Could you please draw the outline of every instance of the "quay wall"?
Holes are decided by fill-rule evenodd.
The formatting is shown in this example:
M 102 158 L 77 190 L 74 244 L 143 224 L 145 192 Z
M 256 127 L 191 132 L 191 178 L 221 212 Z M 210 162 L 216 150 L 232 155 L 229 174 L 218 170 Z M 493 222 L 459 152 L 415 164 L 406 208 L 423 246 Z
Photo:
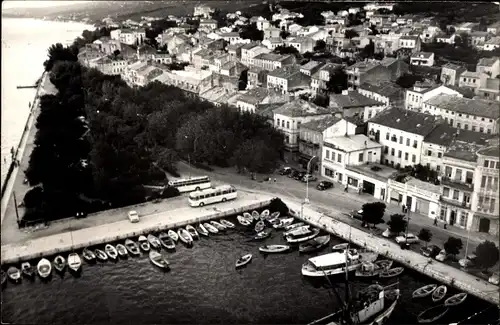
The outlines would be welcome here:
M 242 213 L 246 211 L 260 209 L 270 204 L 272 198 L 261 198 L 243 202 L 237 200 L 218 205 L 212 212 L 204 209 L 188 207 L 159 213 L 141 218 L 140 223 L 131 223 L 126 220 L 95 227 L 91 227 L 36 239 L 22 244 L 14 244 L 2 246 L 1 264 L 12 264 L 80 249 L 91 246 L 100 245 L 132 237 L 137 237 L 141 235 L 185 226 Z
M 284 201 L 291 210 L 290 214 L 316 227 L 324 230 L 336 236 L 384 256 L 418 272 L 426 275 L 446 285 L 451 286 L 499 306 L 500 301 L 499 296 L 499 288 L 492 284 L 467 273 L 435 260 L 429 258 L 415 252 L 408 250 L 402 250 L 398 244 L 387 239 L 381 238 L 352 227 L 349 225 L 325 215 L 317 212 L 305 206 L 301 215 L 301 205 L 292 202 Z

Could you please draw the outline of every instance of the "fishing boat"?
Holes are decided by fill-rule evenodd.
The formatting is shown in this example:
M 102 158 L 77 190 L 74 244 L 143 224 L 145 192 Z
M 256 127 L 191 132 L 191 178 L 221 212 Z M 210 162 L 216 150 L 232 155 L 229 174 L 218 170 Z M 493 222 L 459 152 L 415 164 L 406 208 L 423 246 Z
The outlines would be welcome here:
M 320 236 L 312 239 L 299 245 L 299 252 L 302 253 L 307 253 L 316 251 L 324 247 L 329 243 L 330 239 L 330 235 L 323 235 L 325 236 Z
M 252 225 L 251 224 L 251 222 L 247 219 L 244 217 L 240 215 L 237 216 L 237 220 L 241 225 L 246 226 Z
M 125 246 L 130 254 L 133 255 L 137 256 L 140 255 L 140 251 L 138 246 L 137 243 L 136 243 L 130 239 L 126 239 L 125 242 Z
M 103 251 L 99 249 L 95 249 L 94 252 L 96 256 L 99 261 L 103 262 L 108 260 L 108 255 Z
M 215 227 L 218 231 L 222 231 L 226 230 L 226 227 L 220 223 L 216 221 L 210 221 L 210 224 Z
M 268 229 L 257 233 L 253 238 L 255 240 L 260 240 L 265 239 L 271 236 L 272 230 L 270 229 Z
M 378 254 L 373 252 L 366 251 L 358 253 L 359 254 L 359 258 L 361 262 L 374 262 L 377 260 L 378 256 Z M 353 255 L 356 250 L 357 253 L 357 250 L 355 249 L 349 249 L 352 253 Z
M 177 243 L 179 239 L 179 236 L 178 235 L 174 230 L 170 229 L 167 233 L 169 236 L 174 242 L 175 243 Z
M 68 257 L 68 267 L 71 271 L 76 272 L 80 271 L 81 269 L 81 264 L 82 264 L 80 256 L 76 253 L 72 252 L 74 253 L 70 253 Z
M 311 229 L 307 228 L 308 229 L 305 228 L 301 231 L 289 233 L 285 238 L 288 243 L 298 243 L 305 242 L 317 236 L 320 232 L 320 230 L 315 228 Z
M 33 266 L 28 262 L 23 262 L 21 265 L 21 270 L 23 275 L 29 278 L 31 278 L 35 275 L 35 271 L 36 271 L 35 267 Z
M 251 261 L 252 257 L 252 254 L 247 254 L 241 257 L 236 261 L 235 266 L 237 268 L 241 267 L 247 264 Z
M 160 250 L 161 248 L 161 243 L 157 237 L 152 234 L 148 234 L 147 239 L 151 247 L 153 247 L 153 249 Z
M 425 286 L 424 286 L 417 289 L 412 293 L 412 298 L 422 298 L 426 297 L 430 295 L 436 290 L 437 286 L 436 284 L 430 284 Z
M 292 225 L 285 226 L 284 230 L 287 231 L 289 231 L 299 227 L 308 226 L 310 225 L 307 225 L 303 222 L 297 222 L 299 223 L 290 224 Z
M 444 285 L 440 285 L 440 286 L 436 288 L 432 294 L 432 298 L 433 302 L 438 302 L 443 299 L 447 292 L 447 287 Z
M 335 245 L 332 247 L 332 251 L 337 252 L 341 252 L 345 250 L 349 245 L 349 243 L 342 243 L 340 244 Z
M 124 258 L 128 257 L 128 252 L 126 248 L 123 244 L 117 244 L 116 247 L 117 252 L 120 257 Z
M 252 217 L 254 221 L 258 221 L 260 219 L 260 215 L 257 211 L 253 210 L 255 211 L 252 211 Z
M 231 222 L 224 219 L 221 219 L 220 221 L 223 226 L 227 228 L 235 228 L 235 225 Z
M 374 264 L 381 269 L 390 269 L 392 267 L 393 261 L 391 260 L 378 260 L 380 261 L 375 261 Z
M 360 266 L 355 272 L 355 276 L 361 278 L 372 278 L 379 275 L 382 270 L 372 262 L 362 262 Z
M 289 225 L 293 224 L 294 218 L 292 217 L 288 218 L 277 219 L 279 222 L 277 224 L 273 224 L 273 228 L 278 229 L 282 229 Z
M 185 244 L 189 246 L 193 244 L 193 239 L 189 233 L 189 232 L 182 228 L 181 227 L 178 231 L 179 239 Z
M 260 220 L 262 220 L 263 221 L 268 219 L 270 215 L 270 211 L 267 209 L 263 211 L 260 215 Z
M 7 273 L 2 270 L 1 271 L 1 284 L 3 288 L 6 285 L 7 279 L 8 278 Z
M 274 228 L 275 227 L 279 227 L 281 224 L 281 220 L 278 218 L 274 218 L 276 219 L 270 219 L 266 221 Z
M 149 258 L 152 263 L 158 267 L 162 269 L 169 269 L 169 264 L 167 260 L 163 257 L 161 253 L 157 252 L 158 251 L 151 250 L 149 253 Z
M 204 225 L 200 223 L 200 224 L 197 225 L 197 229 L 198 233 L 199 234 L 203 236 L 207 237 L 209 236 L 209 232 L 205 227 Z
M 84 248 L 82 252 L 82 254 L 85 260 L 90 263 L 93 262 L 95 262 L 96 258 L 96 255 L 88 248 Z
M 468 296 L 467 293 L 458 293 L 446 299 L 444 303 L 445 306 L 456 306 L 464 302 Z
M 176 247 L 174 242 L 167 233 L 161 232 L 163 233 L 160 233 L 158 238 L 164 248 L 171 250 L 174 250 Z
M 274 253 L 279 253 L 286 252 L 291 249 L 289 245 L 264 245 L 266 246 L 259 247 L 259 251 L 263 253 L 269 253 L 267 254 Z
M 110 244 L 106 244 L 105 247 L 105 252 L 111 259 L 116 260 L 118 257 L 118 253 L 115 247 Z
M 331 276 L 345 273 L 355 271 L 360 265 L 359 257 L 352 256 L 347 252 L 334 252 L 322 255 L 308 259 L 302 266 L 302 275 L 312 277 L 318 277 Z
M 7 274 L 9 278 L 9 279 L 15 282 L 17 282 L 21 280 L 21 274 L 20 270 L 13 266 L 12 266 L 7 269 Z
M 150 250 L 150 245 L 147 239 L 144 235 L 140 235 L 142 236 L 139 236 L 138 241 L 139 246 L 141 249 L 142 250 L 146 252 Z
M 59 255 L 57 256 L 56 256 L 53 262 L 53 265 L 56 271 L 59 272 L 63 272 L 66 266 L 66 261 L 64 257 L 60 255 Z
M 194 240 L 198 240 L 199 239 L 199 235 L 196 229 L 191 225 L 187 225 L 186 228 L 186 229 L 191 236 Z
M 273 212 L 268 219 L 270 220 L 273 219 L 279 218 L 280 214 L 280 212 L 278 211 L 274 212 Z
M 38 262 L 37 267 L 37 269 L 38 273 L 41 278 L 47 278 L 51 275 L 52 267 L 50 261 L 44 258 L 43 258 Z
M 432 323 L 436 321 L 441 318 L 448 312 L 449 308 L 443 304 L 444 305 L 440 305 L 429 308 L 419 314 L 417 318 L 418 323 Z
M 204 223 L 203 225 L 206 229 L 209 232 L 213 234 L 217 234 L 219 232 L 217 228 L 213 226 L 209 223 Z
M 310 229 L 310 225 L 302 225 L 304 226 L 297 227 L 284 232 L 283 235 L 283 237 L 285 237 L 291 234 L 304 231 L 304 230 L 308 230 Z
M 253 218 L 251 214 L 247 212 L 244 212 L 243 215 L 244 218 L 248 220 L 248 221 L 252 223 L 254 219 Z
M 263 230 L 265 227 L 265 223 L 262 221 L 258 221 L 254 228 L 255 232 L 258 232 L 256 233 L 263 231 Z
M 398 276 L 403 273 L 404 269 L 403 267 L 398 267 L 390 269 L 384 270 L 379 274 L 380 279 L 381 278 L 389 278 L 393 277 Z

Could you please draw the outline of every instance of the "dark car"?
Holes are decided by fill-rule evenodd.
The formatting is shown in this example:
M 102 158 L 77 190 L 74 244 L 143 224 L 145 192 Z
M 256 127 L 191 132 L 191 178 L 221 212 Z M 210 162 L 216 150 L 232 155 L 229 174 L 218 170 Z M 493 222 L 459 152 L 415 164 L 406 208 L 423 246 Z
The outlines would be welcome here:
M 316 188 L 319 190 L 325 190 L 333 187 L 333 183 L 328 181 L 321 181 L 317 186 Z
M 420 249 L 421 254 L 424 256 L 433 258 L 437 256 L 441 250 L 442 249 L 435 245 L 429 245 L 428 247 L 424 247 Z
M 290 178 L 295 178 L 296 176 L 296 175 L 300 172 L 294 169 L 291 169 L 290 173 L 287 176 Z
M 291 173 L 292 172 L 292 168 L 288 167 L 282 167 L 284 168 L 280 169 L 279 174 L 282 175 L 287 175 Z
M 353 211 L 350 213 L 350 217 L 355 219 L 362 220 L 363 218 L 363 210 L 361 209 L 357 211 Z
M 302 172 L 298 172 L 294 177 L 295 180 L 302 181 L 302 180 L 306 173 Z

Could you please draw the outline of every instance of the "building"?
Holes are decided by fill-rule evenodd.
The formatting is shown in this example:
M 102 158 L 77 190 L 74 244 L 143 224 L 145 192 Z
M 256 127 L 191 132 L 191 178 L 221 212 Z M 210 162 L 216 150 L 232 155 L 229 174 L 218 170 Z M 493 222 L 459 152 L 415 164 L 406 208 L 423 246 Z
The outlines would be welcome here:
M 459 87 L 471 89 L 475 94 L 477 92 L 480 86 L 480 85 L 485 83 L 488 76 L 486 73 L 478 72 L 465 71 L 460 75 L 459 82 Z
M 405 49 L 410 51 L 411 52 L 420 52 L 421 50 L 421 40 L 419 36 L 403 36 L 399 38 L 399 49 Z
M 240 96 L 237 100 L 236 106 L 241 112 L 245 112 L 256 113 L 258 105 L 265 104 L 278 103 L 282 103 L 286 102 L 288 98 L 279 93 L 269 89 L 258 87 L 260 88 L 255 88 Z
M 300 67 L 300 72 L 308 76 L 310 76 L 320 69 L 324 64 L 325 63 L 321 62 L 312 60 L 308 62 Z
M 294 38 L 288 38 L 284 41 L 287 46 L 290 46 L 295 48 L 299 51 L 298 52 L 302 54 L 306 52 L 313 52 L 313 49 L 315 45 L 315 41 L 311 38 L 307 37 L 296 37 Z
M 123 29 L 119 30 L 115 30 L 113 34 L 110 34 L 112 39 L 116 39 L 122 43 L 123 43 L 130 45 L 135 45 L 142 44 L 146 37 L 144 29 L 133 29 L 135 30 L 127 29 Z
M 264 29 L 264 40 L 266 40 L 280 38 L 281 29 L 271 26 L 269 27 Z
M 375 52 L 378 53 L 382 53 L 385 55 L 391 55 L 395 53 L 399 48 L 399 40 L 401 36 L 402 35 L 388 34 L 377 34 L 373 40 L 375 48 Z
M 486 31 L 491 34 L 494 35 L 496 35 L 500 33 L 500 22 L 497 21 L 487 27 Z
M 365 122 L 387 107 L 384 103 L 375 100 L 365 96 L 356 91 L 349 91 L 345 90 L 340 94 L 331 94 L 330 96 L 329 107 L 336 113 L 341 113 L 343 117 L 353 117 L 357 116 L 363 119 Z
M 107 55 L 113 55 L 117 51 L 121 51 L 122 47 L 121 48 L 121 43 L 117 40 L 111 39 L 108 37 L 101 37 L 101 38 L 93 42 L 93 44 L 97 45 L 99 50 L 100 51 Z
M 496 49 L 500 48 L 500 36 L 495 36 L 493 37 L 492 37 L 485 42 L 483 48 L 484 51 L 492 51 Z
M 410 64 L 413 65 L 428 66 L 430 67 L 434 65 L 434 53 L 432 52 L 414 52 L 410 57 Z
M 440 79 L 443 84 L 447 85 L 458 86 L 459 84 L 459 79 L 461 74 L 466 71 L 465 67 L 450 63 L 445 63 L 442 67 Z
M 263 53 L 269 53 L 272 51 L 267 48 L 254 43 L 248 43 L 250 44 L 245 44 L 241 49 L 241 63 L 242 63 L 246 65 L 252 65 L 252 59 L 256 56 Z
M 227 51 L 229 55 L 231 61 L 239 61 L 241 58 L 241 54 L 243 45 L 241 44 L 231 44 L 227 46 Z
M 296 60 L 294 55 L 284 55 L 273 53 L 261 53 L 253 58 L 251 65 L 268 71 L 273 71 L 277 69 L 282 68 L 283 66 L 295 64 Z
M 258 17 L 255 21 L 256 25 L 258 30 L 264 30 L 270 27 L 271 26 L 269 21 L 266 19 L 262 17 Z M 252 20 L 251 18 L 251 22 L 253 22 Z
M 119 75 L 123 74 L 127 66 L 127 62 L 123 58 L 119 57 L 109 56 L 108 56 L 97 59 L 95 62 L 96 68 L 104 74 L 111 75 Z
M 391 79 L 392 81 L 396 81 L 399 77 L 409 72 L 409 65 L 403 60 L 395 58 L 387 57 L 380 61 L 381 65 L 386 68 L 391 72 Z
M 273 88 L 280 91 L 284 93 L 289 93 L 294 92 L 300 90 L 309 88 L 310 80 L 308 76 L 303 75 L 300 71 L 300 65 L 287 65 L 281 68 L 276 69 L 268 73 L 267 78 L 267 88 Z
M 490 77 L 492 78 L 496 78 L 500 73 L 500 59 L 497 57 L 494 57 L 490 58 L 481 58 L 478 62 L 476 66 L 476 70 L 478 73 L 482 73 L 486 74 Z
M 489 100 L 500 101 L 500 79 L 496 78 L 487 78 L 485 84 L 480 85 L 480 86 L 477 93 L 478 97 L 479 98 Z
M 438 34 L 436 37 L 436 42 L 439 43 L 455 44 L 455 42 L 456 34 L 452 33 L 454 34 Z
M 247 67 L 239 62 L 231 61 L 229 61 L 222 65 L 220 69 L 220 74 L 222 75 L 234 77 L 240 77 L 242 72 L 249 69 Z
M 266 46 L 268 49 L 273 50 L 277 48 L 279 46 L 284 46 L 285 44 L 284 40 L 279 37 L 275 37 L 277 38 L 269 38 L 262 41 L 262 45 Z
M 247 89 L 250 89 L 256 87 L 262 87 L 267 88 L 267 79 L 268 71 L 254 66 L 249 68 L 247 78 Z
M 390 81 L 392 78 L 392 74 L 390 70 L 377 62 L 358 62 L 346 68 L 346 73 L 348 77 L 348 85 L 356 89 L 360 85 L 366 82 L 385 81 Z
M 167 53 L 153 53 L 151 57 L 152 61 L 157 63 L 160 64 L 169 64 L 173 62 L 172 57 Z
M 479 31 L 475 31 L 469 34 L 469 44 L 473 47 L 478 48 L 476 49 L 482 50 L 485 43 L 489 34 L 486 32 Z
M 479 23 L 466 22 L 454 27 L 456 31 L 458 34 L 463 33 L 471 34 L 479 25 Z
M 387 107 L 391 106 L 396 107 L 401 107 L 404 105 L 405 93 L 405 89 L 395 83 L 391 82 L 370 83 L 366 82 L 359 86 L 358 91 L 361 94 L 367 97 L 375 100 L 382 103 Z
M 327 84 L 333 74 L 340 69 L 342 65 L 331 63 L 327 63 L 321 67 L 318 71 L 314 72 L 311 76 L 311 87 L 314 92 L 318 94 L 325 94 L 327 91 Z
M 193 16 L 195 17 L 199 16 L 207 19 L 211 18 L 211 14 L 215 11 L 213 9 L 209 7 L 204 5 L 199 5 L 201 6 L 195 6 L 194 9 Z
M 416 82 L 412 90 L 407 88 L 405 98 L 405 109 L 410 110 L 417 111 L 421 111 L 424 102 L 433 97 L 439 94 L 444 94 L 455 95 L 460 97 L 464 97 L 459 92 L 449 87 L 442 85 L 433 85 L 422 83 Z
M 200 19 L 199 30 L 209 32 L 209 31 L 213 31 L 218 28 L 217 27 L 218 24 L 216 20 L 210 19 Z
M 212 72 L 207 70 L 203 70 L 194 68 L 190 66 L 186 66 L 184 70 L 178 70 L 166 71 L 161 75 L 154 79 L 165 84 L 175 86 L 192 93 L 199 94 L 203 93 L 212 88 Z

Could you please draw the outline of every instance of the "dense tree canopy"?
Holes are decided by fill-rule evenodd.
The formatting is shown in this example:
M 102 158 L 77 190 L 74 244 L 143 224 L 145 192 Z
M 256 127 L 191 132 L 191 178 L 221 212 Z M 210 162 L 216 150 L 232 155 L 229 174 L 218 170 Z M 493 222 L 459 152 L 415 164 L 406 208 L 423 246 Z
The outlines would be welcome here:
M 428 244 L 432 239 L 432 235 L 431 231 L 425 228 L 422 228 L 419 233 L 418 236 L 419 239 L 425 242 L 425 243 L 426 248 Z
M 258 29 L 256 23 L 251 23 L 253 24 L 242 26 L 242 27 L 239 34 L 241 38 L 245 39 L 249 39 L 253 41 L 262 41 L 264 37 L 264 32 Z
M 499 259 L 499 250 L 497 246 L 493 242 L 489 241 L 484 241 L 478 245 L 475 252 L 476 258 L 475 263 L 486 271 L 497 263 Z

